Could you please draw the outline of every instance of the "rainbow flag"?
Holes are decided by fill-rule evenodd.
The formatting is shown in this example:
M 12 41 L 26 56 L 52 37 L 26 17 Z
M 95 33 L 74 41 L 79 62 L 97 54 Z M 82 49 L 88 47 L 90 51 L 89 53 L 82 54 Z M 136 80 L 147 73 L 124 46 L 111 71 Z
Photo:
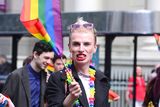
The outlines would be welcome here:
M 53 48 L 53 51 L 58 55 L 62 55 L 63 46 L 62 39 L 62 28 L 61 13 L 60 4 L 60 0 L 24 0 L 22 11 L 20 15 L 20 20 L 25 27 L 32 35 L 40 40 L 44 40 L 50 44 Z
M 52 72 L 56 71 L 55 70 L 53 65 L 52 64 L 48 64 L 47 69 L 48 70 Z
M 158 46 L 158 50 L 160 51 L 160 35 L 158 34 L 154 34 L 155 39 Z

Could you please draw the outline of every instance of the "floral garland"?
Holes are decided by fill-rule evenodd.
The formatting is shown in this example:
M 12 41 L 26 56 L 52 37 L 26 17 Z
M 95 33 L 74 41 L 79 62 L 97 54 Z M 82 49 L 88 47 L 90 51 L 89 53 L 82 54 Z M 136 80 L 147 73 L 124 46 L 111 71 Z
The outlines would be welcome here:
M 89 70 L 90 79 L 89 82 L 90 92 L 89 103 L 89 107 L 94 107 L 94 103 L 95 99 L 94 97 L 95 93 L 95 82 L 94 84 L 95 78 L 95 73 L 96 71 L 92 68 L 94 67 L 90 67 Z M 68 67 L 66 71 L 67 80 L 65 80 L 69 83 L 67 84 L 71 84 L 72 81 L 73 83 L 74 78 L 70 69 Z M 74 103 L 76 107 L 82 107 L 80 104 L 79 100 L 77 99 Z M 70 66 L 69 64 L 68 66 Z

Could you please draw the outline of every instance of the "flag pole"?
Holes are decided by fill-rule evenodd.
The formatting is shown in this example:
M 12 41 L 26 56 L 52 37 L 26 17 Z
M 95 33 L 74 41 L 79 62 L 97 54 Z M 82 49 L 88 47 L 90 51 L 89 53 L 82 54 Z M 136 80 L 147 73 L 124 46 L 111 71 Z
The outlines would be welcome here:
M 65 70 L 67 74 L 68 73 L 72 81 L 74 81 L 74 77 L 72 75 L 70 71 L 69 73 L 69 70 L 64 61 L 63 60 L 62 56 L 61 55 L 61 60 L 63 64 L 65 69 L 67 70 Z

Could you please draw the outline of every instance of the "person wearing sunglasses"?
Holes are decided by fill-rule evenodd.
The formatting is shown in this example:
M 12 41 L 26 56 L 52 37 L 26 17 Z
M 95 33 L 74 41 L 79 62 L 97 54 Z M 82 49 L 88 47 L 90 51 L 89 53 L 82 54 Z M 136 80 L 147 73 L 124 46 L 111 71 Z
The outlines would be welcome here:
M 97 46 L 96 31 L 93 24 L 83 20 L 83 18 L 78 18 L 77 22 L 69 26 L 70 33 L 68 47 L 69 45 L 69 50 L 71 54 L 72 58 L 72 63 L 67 65 L 64 70 L 60 72 L 56 72 L 52 74 L 51 75 L 48 82 L 46 92 L 47 97 L 48 107 L 101 107 L 108 107 L 108 100 L 109 82 L 108 78 L 101 72 L 96 70 L 94 66 L 91 65 L 91 62 L 93 54 L 94 53 L 96 52 Z

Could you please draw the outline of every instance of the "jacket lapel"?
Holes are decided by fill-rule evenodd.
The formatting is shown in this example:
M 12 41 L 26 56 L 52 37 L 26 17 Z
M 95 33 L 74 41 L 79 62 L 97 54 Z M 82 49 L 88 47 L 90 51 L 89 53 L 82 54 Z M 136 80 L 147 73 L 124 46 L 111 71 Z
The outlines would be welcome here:
M 41 83 L 40 90 L 41 90 L 40 94 L 41 94 L 40 99 L 41 103 L 40 101 L 40 107 L 43 107 L 44 101 L 45 92 L 46 86 L 46 72 L 45 71 L 41 71 Z
M 100 105 L 104 106 L 102 105 L 108 103 L 107 100 L 108 102 L 108 96 L 107 98 L 108 94 L 109 88 L 108 78 L 104 75 L 101 75 L 103 74 L 99 72 L 101 71 L 97 71 L 96 73 L 95 88 L 96 91 L 95 96 L 95 107 L 99 107 L 99 105 Z
M 82 84 L 82 83 L 80 79 L 79 82 L 82 92 L 82 94 L 79 98 L 80 101 L 83 107 L 88 107 L 89 105 L 88 106 L 88 102 L 85 92 L 85 90 Z
M 85 90 L 81 81 L 79 77 L 75 68 L 74 67 L 73 65 L 72 68 L 72 73 L 75 79 L 80 85 L 82 92 L 82 94 L 79 98 L 79 100 L 83 107 L 88 107 L 89 106 L 87 98 L 85 92 Z
M 21 80 L 22 80 L 22 85 L 23 85 L 26 95 L 27 96 L 28 103 L 30 103 L 30 86 L 29 86 L 29 75 L 28 75 L 28 69 L 27 66 L 24 67 L 22 71 L 22 77 Z M 29 105 L 31 105 L 29 104 Z

